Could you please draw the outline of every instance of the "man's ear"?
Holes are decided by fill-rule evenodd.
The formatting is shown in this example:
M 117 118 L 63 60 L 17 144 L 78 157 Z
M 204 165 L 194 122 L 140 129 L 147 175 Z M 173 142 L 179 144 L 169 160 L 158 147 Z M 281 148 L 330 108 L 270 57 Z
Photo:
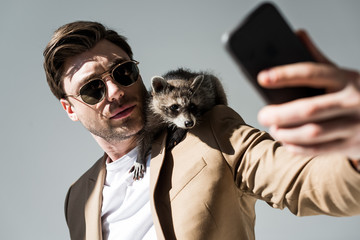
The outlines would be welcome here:
M 76 113 L 74 112 L 73 107 L 68 100 L 62 98 L 61 100 L 60 98 L 60 102 L 63 108 L 66 112 L 67 113 L 69 118 L 73 121 L 77 121 L 79 120 Z

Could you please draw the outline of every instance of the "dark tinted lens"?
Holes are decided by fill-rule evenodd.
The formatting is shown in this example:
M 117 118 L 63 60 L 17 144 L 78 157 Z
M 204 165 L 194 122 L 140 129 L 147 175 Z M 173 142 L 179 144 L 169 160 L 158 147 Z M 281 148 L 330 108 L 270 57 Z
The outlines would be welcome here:
M 115 81 L 124 86 L 128 86 L 136 82 L 139 76 L 139 71 L 136 64 L 133 62 L 128 62 L 123 64 L 122 64 L 117 67 L 113 70 L 113 77 Z
M 103 81 L 99 79 L 96 79 L 84 85 L 80 90 L 80 95 L 83 101 L 91 105 L 95 104 L 101 101 L 103 98 L 105 94 L 105 86 Z

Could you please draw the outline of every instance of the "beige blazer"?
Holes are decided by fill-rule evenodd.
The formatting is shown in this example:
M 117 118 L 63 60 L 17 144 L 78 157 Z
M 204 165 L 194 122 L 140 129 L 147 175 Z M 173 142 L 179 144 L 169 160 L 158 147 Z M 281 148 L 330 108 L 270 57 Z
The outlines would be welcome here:
M 301 216 L 306 215 L 325 214 L 337 216 L 344 216 L 360 214 L 360 174 L 353 169 L 346 158 L 339 155 L 323 156 L 312 159 L 290 154 L 286 151 L 266 133 L 246 125 L 239 115 L 230 108 L 223 106 L 217 106 L 203 117 L 202 123 L 189 131 L 185 139 L 170 152 L 165 152 L 166 132 L 154 142 L 152 148 L 152 158 L 150 166 L 150 185 L 152 213 L 158 239 L 224 239 L 254 239 L 255 207 L 256 200 L 261 199 L 273 207 L 281 209 L 287 207 L 295 214 Z M 106 172 L 104 156 L 76 182 L 70 187 L 65 204 L 65 213 L 72 240 L 102 240 L 101 220 L 102 188 Z

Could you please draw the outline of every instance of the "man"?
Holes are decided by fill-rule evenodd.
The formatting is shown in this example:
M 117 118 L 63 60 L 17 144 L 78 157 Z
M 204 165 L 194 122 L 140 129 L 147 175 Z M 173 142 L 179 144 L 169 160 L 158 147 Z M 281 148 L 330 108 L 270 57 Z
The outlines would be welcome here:
M 165 151 L 166 130 L 154 140 L 145 177 L 140 181 L 133 181 L 129 170 L 136 158 L 136 133 L 143 127 L 143 100 L 146 92 L 137 68 L 137 62 L 132 59 L 132 50 L 123 37 L 95 22 L 75 22 L 63 26 L 58 29 L 44 51 L 46 76 L 51 89 L 72 121 L 79 121 L 88 129 L 105 153 L 69 190 L 65 205 L 65 215 L 72 239 L 254 239 L 255 201 L 260 198 L 276 208 L 288 207 L 295 215 L 327 214 L 337 216 L 360 215 L 360 175 L 354 167 L 359 161 L 352 161 L 345 155 L 336 154 L 313 157 L 305 157 L 290 153 L 266 133 L 246 125 L 238 114 L 228 107 L 219 105 L 206 113 L 201 123 L 188 132 L 186 138 L 171 150 Z

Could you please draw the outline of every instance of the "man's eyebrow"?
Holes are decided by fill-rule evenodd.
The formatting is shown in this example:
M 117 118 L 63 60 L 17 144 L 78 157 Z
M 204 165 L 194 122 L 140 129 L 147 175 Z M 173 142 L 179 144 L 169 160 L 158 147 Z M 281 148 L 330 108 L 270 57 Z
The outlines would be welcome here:
M 81 85 L 86 83 L 87 82 L 92 79 L 99 78 L 100 78 L 101 74 L 100 75 L 96 73 L 93 73 L 89 75 L 82 79 L 80 83 Z
M 104 72 L 104 73 L 115 67 L 115 66 L 119 64 L 127 61 L 131 61 L 131 59 L 117 58 L 107 64 L 107 71 Z
M 98 74 L 99 73 L 93 73 L 87 76 L 83 79 L 82 78 L 81 84 L 84 84 L 89 81 L 93 79 L 100 78 L 106 73 L 113 69 L 115 66 L 119 64 L 128 61 L 132 61 L 129 59 L 117 58 L 107 64 L 106 66 L 107 70 L 102 73 Z

